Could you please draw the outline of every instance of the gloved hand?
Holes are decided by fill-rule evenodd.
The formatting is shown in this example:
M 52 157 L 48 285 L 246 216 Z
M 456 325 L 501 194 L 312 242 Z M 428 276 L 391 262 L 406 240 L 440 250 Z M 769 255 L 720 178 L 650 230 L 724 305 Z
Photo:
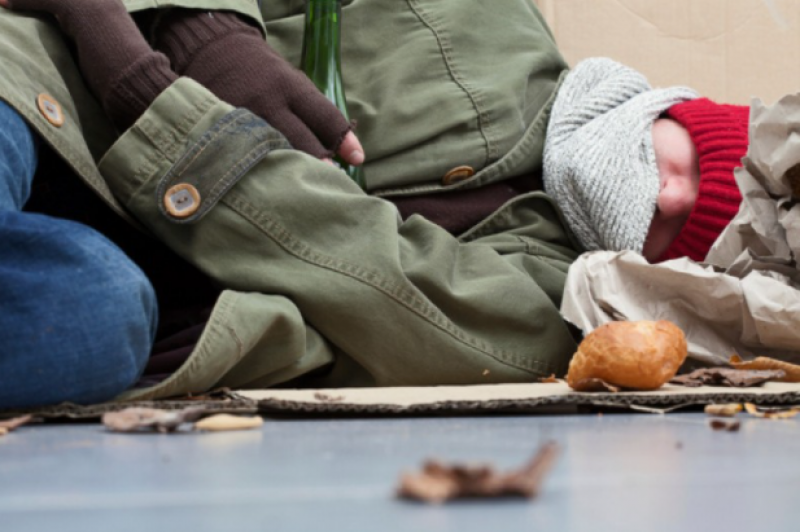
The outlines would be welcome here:
M 120 0 L 0 0 L 0 5 L 16 10 L 28 10 L 48 13 L 55 16 L 66 35 L 73 39 L 77 48 L 78 63 L 88 85 L 100 101 L 108 115 L 119 128 L 126 129 L 146 110 L 155 98 L 178 77 L 170 68 L 168 59 L 162 54 L 153 51 L 142 35 Z
M 211 12 L 185 9 L 173 9 L 161 19 L 155 33 L 154 47 L 167 55 L 176 73 L 196 80 L 220 98 L 233 105 L 246 108 L 263 118 L 285 135 L 293 147 L 324 159 L 338 152 L 347 163 L 358 165 L 364 160 L 363 150 L 350 125 L 332 103 L 327 100 L 304 74 L 281 57 L 266 43 L 259 29 L 251 25 L 234 13 L 218 11 Z

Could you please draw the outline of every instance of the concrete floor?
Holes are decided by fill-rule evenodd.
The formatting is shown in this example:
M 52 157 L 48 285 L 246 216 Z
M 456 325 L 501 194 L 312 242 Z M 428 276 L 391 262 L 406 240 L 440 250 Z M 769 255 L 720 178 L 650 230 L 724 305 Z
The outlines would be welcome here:
M 712 432 L 701 413 L 666 414 L 595 414 L 355 420 L 268 420 L 261 431 L 213 434 L 110 434 L 97 424 L 51 424 L 23 427 L 0 440 L 0 531 L 156 532 L 249 531 L 382 531 L 411 530 L 504 532 L 558 530 L 581 531 L 800 531 L 800 420 L 772 421 L 743 417 L 740 433 Z M 434 506 L 399 501 L 392 496 L 400 471 L 416 469 L 426 457 L 491 462 L 504 469 L 522 465 L 545 440 L 554 440 L 562 446 L 562 455 L 537 500 L 476 501 Z

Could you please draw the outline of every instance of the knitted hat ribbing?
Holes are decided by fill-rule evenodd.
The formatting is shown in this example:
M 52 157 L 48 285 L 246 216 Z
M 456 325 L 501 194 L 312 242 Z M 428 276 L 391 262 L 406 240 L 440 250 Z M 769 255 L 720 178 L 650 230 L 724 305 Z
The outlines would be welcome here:
M 741 165 L 741 159 L 745 156 L 748 146 L 749 107 L 717 104 L 707 99 L 703 98 L 672 106 L 666 114 L 677 121 L 687 129 L 698 153 L 700 172 L 698 195 L 695 205 L 680 233 L 658 260 L 661 261 L 685 256 L 697 261 L 702 261 L 721 232 L 738 212 L 742 197 L 733 175 L 734 169 Z
M 571 229 L 586 249 L 631 250 L 641 253 L 655 211 L 660 184 L 652 141 L 652 123 L 667 109 L 678 103 L 698 98 L 698 94 L 689 88 L 653 89 L 641 73 L 607 58 L 593 58 L 582 61 L 568 74 L 556 97 L 549 122 L 544 153 L 544 188 L 560 206 Z

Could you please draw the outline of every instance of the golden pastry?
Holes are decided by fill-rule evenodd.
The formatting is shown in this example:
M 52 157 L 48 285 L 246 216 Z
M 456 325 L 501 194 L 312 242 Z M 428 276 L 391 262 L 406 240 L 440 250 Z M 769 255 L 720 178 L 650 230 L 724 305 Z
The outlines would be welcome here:
M 578 391 L 596 387 L 590 385 L 599 380 L 611 385 L 629 389 L 652 390 L 659 388 L 674 376 L 687 356 L 687 342 L 682 330 L 669 321 L 637 321 L 635 322 L 611 322 L 596 329 L 585 337 L 571 361 L 568 372 L 567 379 L 569 386 Z

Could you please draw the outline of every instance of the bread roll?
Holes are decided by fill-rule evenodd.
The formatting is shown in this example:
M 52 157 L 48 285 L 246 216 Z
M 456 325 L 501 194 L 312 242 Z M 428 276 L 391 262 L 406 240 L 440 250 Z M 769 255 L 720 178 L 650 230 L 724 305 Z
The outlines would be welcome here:
M 607 383 L 618 387 L 642 390 L 653 390 L 660 387 L 674 376 L 687 356 L 687 344 L 685 336 L 681 329 L 669 321 L 638 321 L 636 322 L 612 322 L 598 328 L 585 337 L 571 361 L 568 372 L 567 379 L 569 386 L 576 390 L 581 391 L 591 379 L 599 379 Z

